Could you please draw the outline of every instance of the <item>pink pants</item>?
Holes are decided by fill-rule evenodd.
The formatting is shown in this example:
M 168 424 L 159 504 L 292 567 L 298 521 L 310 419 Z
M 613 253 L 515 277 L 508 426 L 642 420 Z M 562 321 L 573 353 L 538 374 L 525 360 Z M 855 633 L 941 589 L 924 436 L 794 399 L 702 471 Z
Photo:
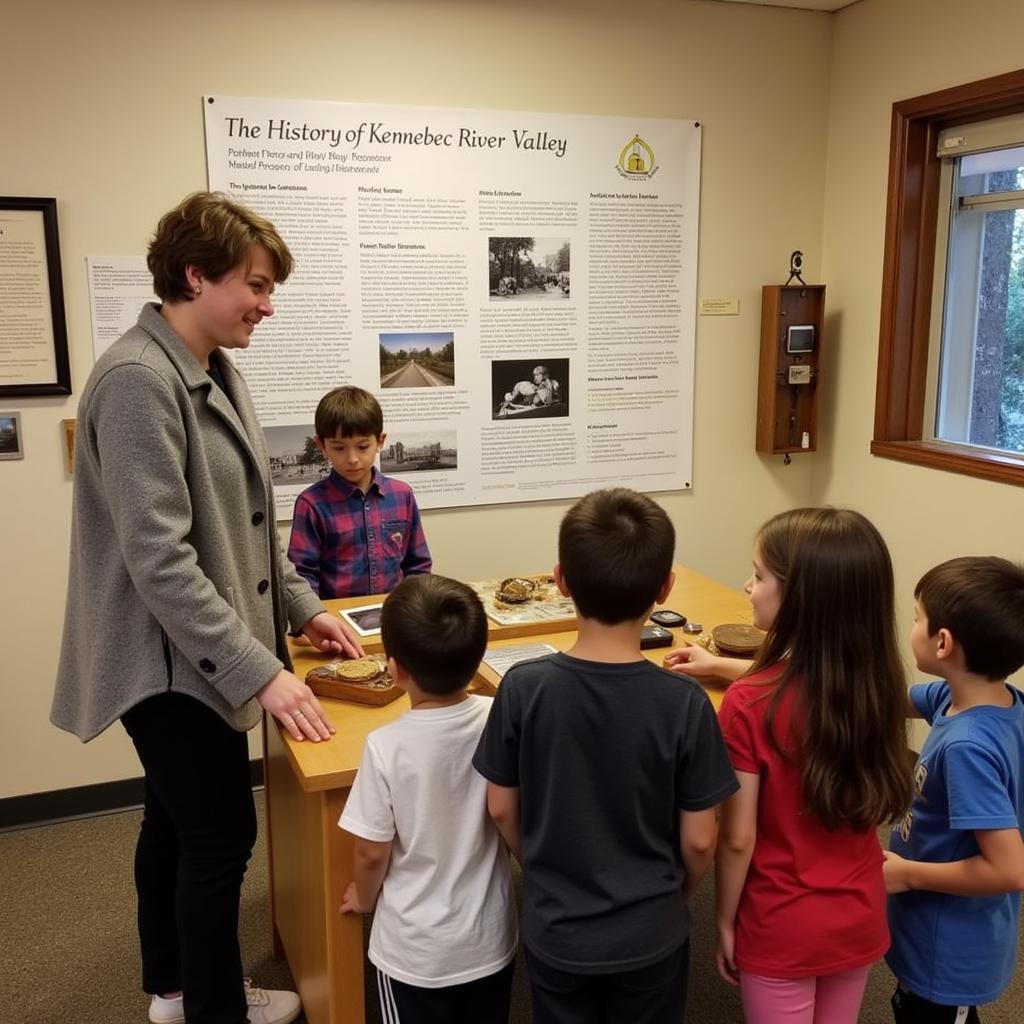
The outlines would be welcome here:
M 746 1024 L 856 1024 L 870 968 L 862 967 L 856 969 L 823 976 L 794 979 L 775 979 L 740 972 L 740 984 Z

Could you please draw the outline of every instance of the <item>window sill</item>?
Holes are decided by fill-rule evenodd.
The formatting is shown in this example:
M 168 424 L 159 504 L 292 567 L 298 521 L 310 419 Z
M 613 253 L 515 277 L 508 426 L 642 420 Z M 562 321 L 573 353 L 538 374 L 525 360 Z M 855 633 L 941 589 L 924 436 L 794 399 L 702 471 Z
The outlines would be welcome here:
M 870 452 L 877 456 L 1024 487 L 1024 456 L 997 452 L 972 446 L 936 441 L 876 441 L 871 441 Z

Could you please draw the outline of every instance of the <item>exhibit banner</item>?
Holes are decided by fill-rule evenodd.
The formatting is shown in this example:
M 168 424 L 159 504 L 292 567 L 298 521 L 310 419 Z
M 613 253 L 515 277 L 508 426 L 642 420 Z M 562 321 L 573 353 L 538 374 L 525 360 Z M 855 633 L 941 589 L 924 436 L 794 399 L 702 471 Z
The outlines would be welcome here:
M 289 519 L 296 495 L 327 471 L 312 442 L 314 409 L 326 390 L 351 383 L 374 393 L 383 407 L 386 436 L 380 469 L 413 485 L 422 508 L 575 497 L 598 487 L 623 484 L 647 492 L 691 486 L 696 268 L 701 128 L 690 120 L 383 106 L 215 96 L 204 97 L 209 186 L 231 195 L 274 223 L 295 255 L 295 271 L 273 296 L 277 315 L 261 324 L 249 348 L 234 355 L 253 393 L 272 457 L 279 518 Z

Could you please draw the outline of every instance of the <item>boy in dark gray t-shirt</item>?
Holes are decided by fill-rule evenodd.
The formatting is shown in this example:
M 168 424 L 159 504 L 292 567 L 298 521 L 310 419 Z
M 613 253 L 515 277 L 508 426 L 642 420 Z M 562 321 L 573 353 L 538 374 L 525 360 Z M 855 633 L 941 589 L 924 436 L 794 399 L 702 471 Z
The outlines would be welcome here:
M 677 1022 L 684 1017 L 690 924 L 686 900 L 712 859 L 717 832 L 715 806 L 738 789 L 712 706 L 700 685 L 653 665 L 640 653 L 640 631 L 654 603 L 665 600 L 673 584 L 674 529 L 663 510 L 647 497 L 623 488 L 589 494 L 570 509 L 561 524 L 556 584 L 576 605 L 580 631 L 573 649 L 515 666 L 504 676 L 473 764 L 488 781 L 488 811 L 524 868 L 522 926 L 537 1022 L 593 1019 Z

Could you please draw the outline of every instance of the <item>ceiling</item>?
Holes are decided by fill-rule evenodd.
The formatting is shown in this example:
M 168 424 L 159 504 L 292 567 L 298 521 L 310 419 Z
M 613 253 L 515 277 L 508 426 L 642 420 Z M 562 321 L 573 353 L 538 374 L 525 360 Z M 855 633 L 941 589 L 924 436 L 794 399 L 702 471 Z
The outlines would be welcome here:
M 771 6 L 795 8 L 822 11 L 836 11 L 855 3 L 859 0 L 717 0 L 722 2 L 744 3 L 763 6 Z

